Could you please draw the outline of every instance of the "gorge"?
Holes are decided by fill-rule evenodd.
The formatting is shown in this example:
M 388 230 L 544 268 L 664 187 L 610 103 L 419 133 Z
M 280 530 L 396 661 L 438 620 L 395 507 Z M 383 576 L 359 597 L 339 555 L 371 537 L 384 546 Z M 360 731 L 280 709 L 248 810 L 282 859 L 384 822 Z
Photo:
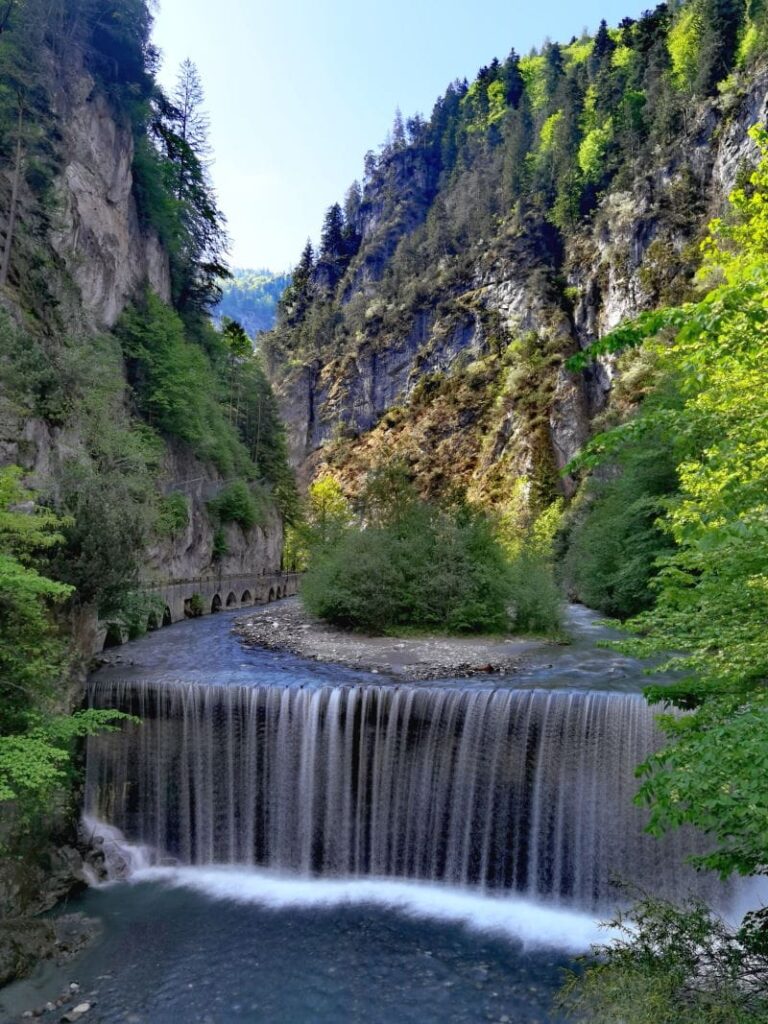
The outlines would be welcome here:
M 364 1024 L 562 1024 L 764 1024 L 768 1017 L 768 787 L 768 429 L 768 7 L 757 0 L 677 0 L 521 56 L 514 50 L 447 88 L 427 117 L 396 115 L 391 133 L 287 275 L 227 268 L 228 229 L 214 187 L 208 118 L 198 68 L 184 59 L 174 88 L 163 83 L 147 0 L 2 0 L 0 17 L 0 1018 L 137 1024 Z M 299 70 L 281 57 L 280 89 L 298 88 Z

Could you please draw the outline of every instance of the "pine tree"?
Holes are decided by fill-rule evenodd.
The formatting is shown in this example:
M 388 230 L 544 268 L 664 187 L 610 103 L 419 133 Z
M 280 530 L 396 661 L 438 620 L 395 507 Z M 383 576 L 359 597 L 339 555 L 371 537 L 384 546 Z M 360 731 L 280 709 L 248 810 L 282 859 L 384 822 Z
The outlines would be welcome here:
M 727 78 L 733 68 L 737 51 L 740 31 L 746 14 L 744 0 L 700 0 L 700 9 L 702 25 L 702 36 L 699 42 L 700 48 L 698 60 L 699 72 L 694 85 L 697 92 L 709 94 L 714 92 L 718 84 Z
M 280 322 L 294 326 L 302 321 L 312 301 L 313 293 L 313 281 L 316 263 L 312 242 L 308 239 L 300 258 L 299 262 L 293 272 L 291 282 L 283 294 L 278 304 L 278 315 Z
M 513 48 L 503 66 L 502 71 L 502 79 L 505 89 L 505 98 L 508 105 L 513 108 L 517 108 L 524 91 L 524 83 L 519 66 L 519 56 Z
M 340 258 L 344 252 L 344 216 L 339 204 L 335 203 L 327 210 L 321 234 L 320 255 L 320 261 L 334 261 Z
M 609 61 L 611 56 L 615 49 L 615 44 L 608 30 L 607 23 L 604 18 L 600 23 L 598 30 L 595 36 L 592 52 L 589 59 L 589 69 L 590 77 L 595 78 Z
M 360 230 L 360 212 L 362 201 L 362 192 L 360 184 L 355 180 L 347 192 L 344 207 L 344 241 L 345 255 L 350 259 L 355 255 L 359 248 L 361 239 Z
M 186 156 L 195 156 L 189 164 L 199 163 L 203 168 L 207 168 L 211 153 L 209 138 L 210 121 L 203 107 L 204 93 L 198 70 L 190 59 L 185 59 L 180 66 L 175 89 L 171 98 L 175 108 L 175 129 L 183 145 L 178 166 L 178 176 L 177 195 L 180 199 L 189 184 L 188 178 L 194 174 L 193 166 L 187 166 Z
M 396 110 L 392 130 L 392 144 L 395 149 L 400 149 L 406 146 L 406 136 L 404 122 L 399 106 Z
M 345 229 L 344 216 L 340 205 L 336 202 L 327 211 L 321 234 L 320 252 L 317 264 L 316 280 L 329 290 L 333 291 L 344 273 L 349 259 L 349 254 Z
M 171 178 L 180 211 L 181 237 L 172 256 L 172 265 L 175 301 L 181 311 L 194 314 L 206 311 L 218 302 L 221 294 L 220 280 L 230 276 L 225 257 L 227 242 L 225 218 L 219 208 L 209 176 L 207 162 L 210 152 L 208 140 L 208 119 L 203 107 L 204 95 L 197 69 L 190 60 L 182 62 L 172 102 L 159 95 L 156 99 L 155 132 L 163 147 L 165 157 L 172 170 Z

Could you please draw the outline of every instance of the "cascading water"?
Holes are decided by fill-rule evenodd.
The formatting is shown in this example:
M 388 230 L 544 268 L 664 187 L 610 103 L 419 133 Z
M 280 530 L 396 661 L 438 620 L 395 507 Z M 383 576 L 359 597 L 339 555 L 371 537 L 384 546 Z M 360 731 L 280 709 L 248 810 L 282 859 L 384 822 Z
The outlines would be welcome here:
M 582 908 L 605 908 L 615 903 L 620 882 L 678 894 L 690 886 L 694 875 L 682 865 L 692 839 L 679 833 L 661 842 L 642 834 L 644 812 L 633 806 L 634 768 L 660 743 L 651 711 L 639 696 L 613 693 L 418 686 L 353 686 L 306 688 L 96 681 L 90 690 L 93 705 L 118 707 L 139 716 L 143 724 L 89 740 L 85 812 L 118 827 L 130 840 L 151 846 L 157 859 L 192 864 L 258 865 L 313 876 L 406 878 L 523 892 L 535 898 L 552 897 Z

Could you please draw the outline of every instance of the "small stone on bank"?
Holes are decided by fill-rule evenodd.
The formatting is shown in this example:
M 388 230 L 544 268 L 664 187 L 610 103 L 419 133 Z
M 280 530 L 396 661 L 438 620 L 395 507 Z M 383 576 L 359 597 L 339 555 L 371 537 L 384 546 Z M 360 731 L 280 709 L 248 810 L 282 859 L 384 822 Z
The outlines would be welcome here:
M 60 1021 L 70 1024 L 77 1021 L 92 1008 L 90 1003 L 84 1002 L 76 1006 L 71 1010 L 64 1014 Z

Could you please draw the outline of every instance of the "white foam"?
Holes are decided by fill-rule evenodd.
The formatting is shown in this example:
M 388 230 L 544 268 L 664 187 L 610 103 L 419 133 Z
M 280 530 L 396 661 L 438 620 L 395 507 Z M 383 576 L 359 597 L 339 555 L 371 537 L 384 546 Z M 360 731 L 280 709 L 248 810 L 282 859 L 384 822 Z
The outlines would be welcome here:
M 194 890 L 214 898 L 277 909 L 290 908 L 327 908 L 346 905 L 374 905 L 416 917 L 461 924 L 473 930 L 498 934 L 521 941 L 526 948 L 557 948 L 570 952 L 586 951 L 592 943 L 606 940 L 606 932 L 591 915 L 510 896 L 494 896 L 438 885 L 387 879 L 312 879 L 285 875 L 263 870 L 212 866 L 208 867 L 158 867 L 138 870 L 131 877 L 131 882 L 152 881 Z

